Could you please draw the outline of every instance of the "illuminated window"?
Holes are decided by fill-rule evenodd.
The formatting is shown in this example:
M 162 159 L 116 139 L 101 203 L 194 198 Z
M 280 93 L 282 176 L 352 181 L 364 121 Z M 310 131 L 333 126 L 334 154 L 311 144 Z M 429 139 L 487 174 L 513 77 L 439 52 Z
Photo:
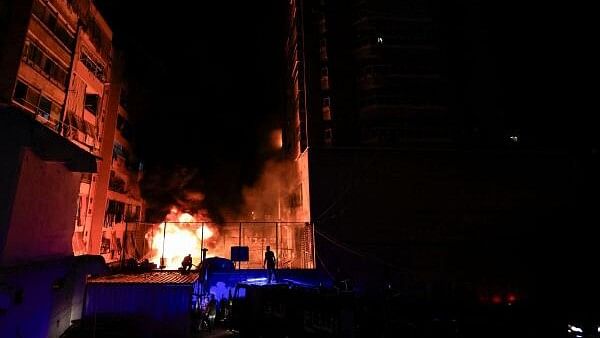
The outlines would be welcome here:
M 382 45 L 384 41 L 382 36 L 378 36 L 377 39 L 377 43 L 381 45 Z

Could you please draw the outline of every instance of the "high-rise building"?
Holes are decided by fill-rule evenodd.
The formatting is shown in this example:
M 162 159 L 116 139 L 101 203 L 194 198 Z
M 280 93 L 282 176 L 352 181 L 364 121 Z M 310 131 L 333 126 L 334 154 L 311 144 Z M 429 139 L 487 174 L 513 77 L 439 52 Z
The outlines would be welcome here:
M 451 43 L 464 39 L 460 34 L 477 34 L 484 29 L 480 21 L 464 19 L 480 4 L 470 3 L 417 0 L 399 1 L 369 0 L 288 0 L 288 38 L 285 45 L 288 69 L 287 103 L 283 135 L 283 151 L 294 164 L 292 190 L 287 197 L 292 218 L 313 223 L 315 227 L 318 262 L 326 268 L 336 266 L 353 273 L 366 284 L 384 275 L 405 292 L 430 298 L 459 295 L 461 287 L 488 288 L 485 281 L 499 285 L 525 286 L 534 278 L 524 266 L 535 246 L 535 233 L 549 223 L 558 223 L 567 219 L 571 205 L 566 197 L 571 189 L 569 155 L 523 147 L 519 133 L 510 134 L 492 147 L 488 144 L 466 145 L 461 136 L 474 134 L 504 135 L 498 109 L 483 94 L 494 96 L 493 86 L 474 91 L 461 81 L 472 75 L 462 63 L 482 64 L 489 61 L 486 54 L 456 49 Z M 456 107 L 467 107 L 472 99 L 478 111 L 464 112 Z M 480 73 L 481 85 L 495 81 L 485 73 Z M 501 245 L 508 242 L 514 250 L 507 252 Z M 463 25 L 471 25 L 468 32 L 461 31 Z M 463 121 L 468 115 L 473 121 Z M 476 87 L 476 81 L 467 85 Z
M 334 0 L 314 1 L 297 0 L 290 3 L 290 30 L 287 45 L 288 62 L 291 81 L 289 86 L 290 102 L 289 117 L 294 123 L 288 125 L 288 140 L 299 139 L 301 147 L 340 146 L 395 146 L 411 144 L 449 143 L 452 132 L 447 107 L 444 52 L 439 43 L 440 29 L 434 18 L 436 13 L 435 2 L 423 1 L 338 1 Z

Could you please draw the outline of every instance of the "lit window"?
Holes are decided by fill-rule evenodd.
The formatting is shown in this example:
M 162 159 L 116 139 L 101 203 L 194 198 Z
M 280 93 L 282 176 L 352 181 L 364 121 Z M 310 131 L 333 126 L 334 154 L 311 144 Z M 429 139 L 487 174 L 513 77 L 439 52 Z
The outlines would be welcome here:
M 382 36 L 378 36 L 377 39 L 377 43 L 382 45 L 383 43 L 383 38 Z

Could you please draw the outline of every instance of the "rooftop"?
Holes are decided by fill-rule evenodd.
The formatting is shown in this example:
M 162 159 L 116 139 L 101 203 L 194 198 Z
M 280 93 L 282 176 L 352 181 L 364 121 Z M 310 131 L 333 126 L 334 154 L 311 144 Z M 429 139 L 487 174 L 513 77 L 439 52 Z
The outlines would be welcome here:
M 120 284 L 193 284 L 198 280 L 199 276 L 197 273 L 182 273 L 179 271 L 153 271 L 153 272 L 130 274 L 118 274 L 98 277 L 90 278 L 86 282 L 90 284 L 105 284 L 109 283 Z

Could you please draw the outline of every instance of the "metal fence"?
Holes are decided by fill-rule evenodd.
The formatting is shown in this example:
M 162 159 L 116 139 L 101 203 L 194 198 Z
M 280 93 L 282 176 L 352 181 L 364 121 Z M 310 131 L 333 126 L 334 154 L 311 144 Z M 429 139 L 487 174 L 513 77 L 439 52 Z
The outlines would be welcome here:
M 203 249 L 206 249 L 206 257 L 212 257 L 216 256 L 231 259 L 231 247 L 248 247 L 248 261 L 236 262 L 236 267 L 243 269 L 263 268 L 264 255 L 267 245 L 276 254 L 277 269 L 310 269 L 315 268 L 314 242 L 314 230 L 312 224 L 296 222 L 239 222 L 218 224 L 209 222 L 164 222 L 159 224 L 135 222 L 126 224 L 123 235 L 123 244 L 121 258 L 124 260 L 132 258 L 140 262 L 146 259 L 160 267 L 168 269 L 174 269 L 179 267 L 184 256 L 191 254 L 194 266 L 200 263 Z

